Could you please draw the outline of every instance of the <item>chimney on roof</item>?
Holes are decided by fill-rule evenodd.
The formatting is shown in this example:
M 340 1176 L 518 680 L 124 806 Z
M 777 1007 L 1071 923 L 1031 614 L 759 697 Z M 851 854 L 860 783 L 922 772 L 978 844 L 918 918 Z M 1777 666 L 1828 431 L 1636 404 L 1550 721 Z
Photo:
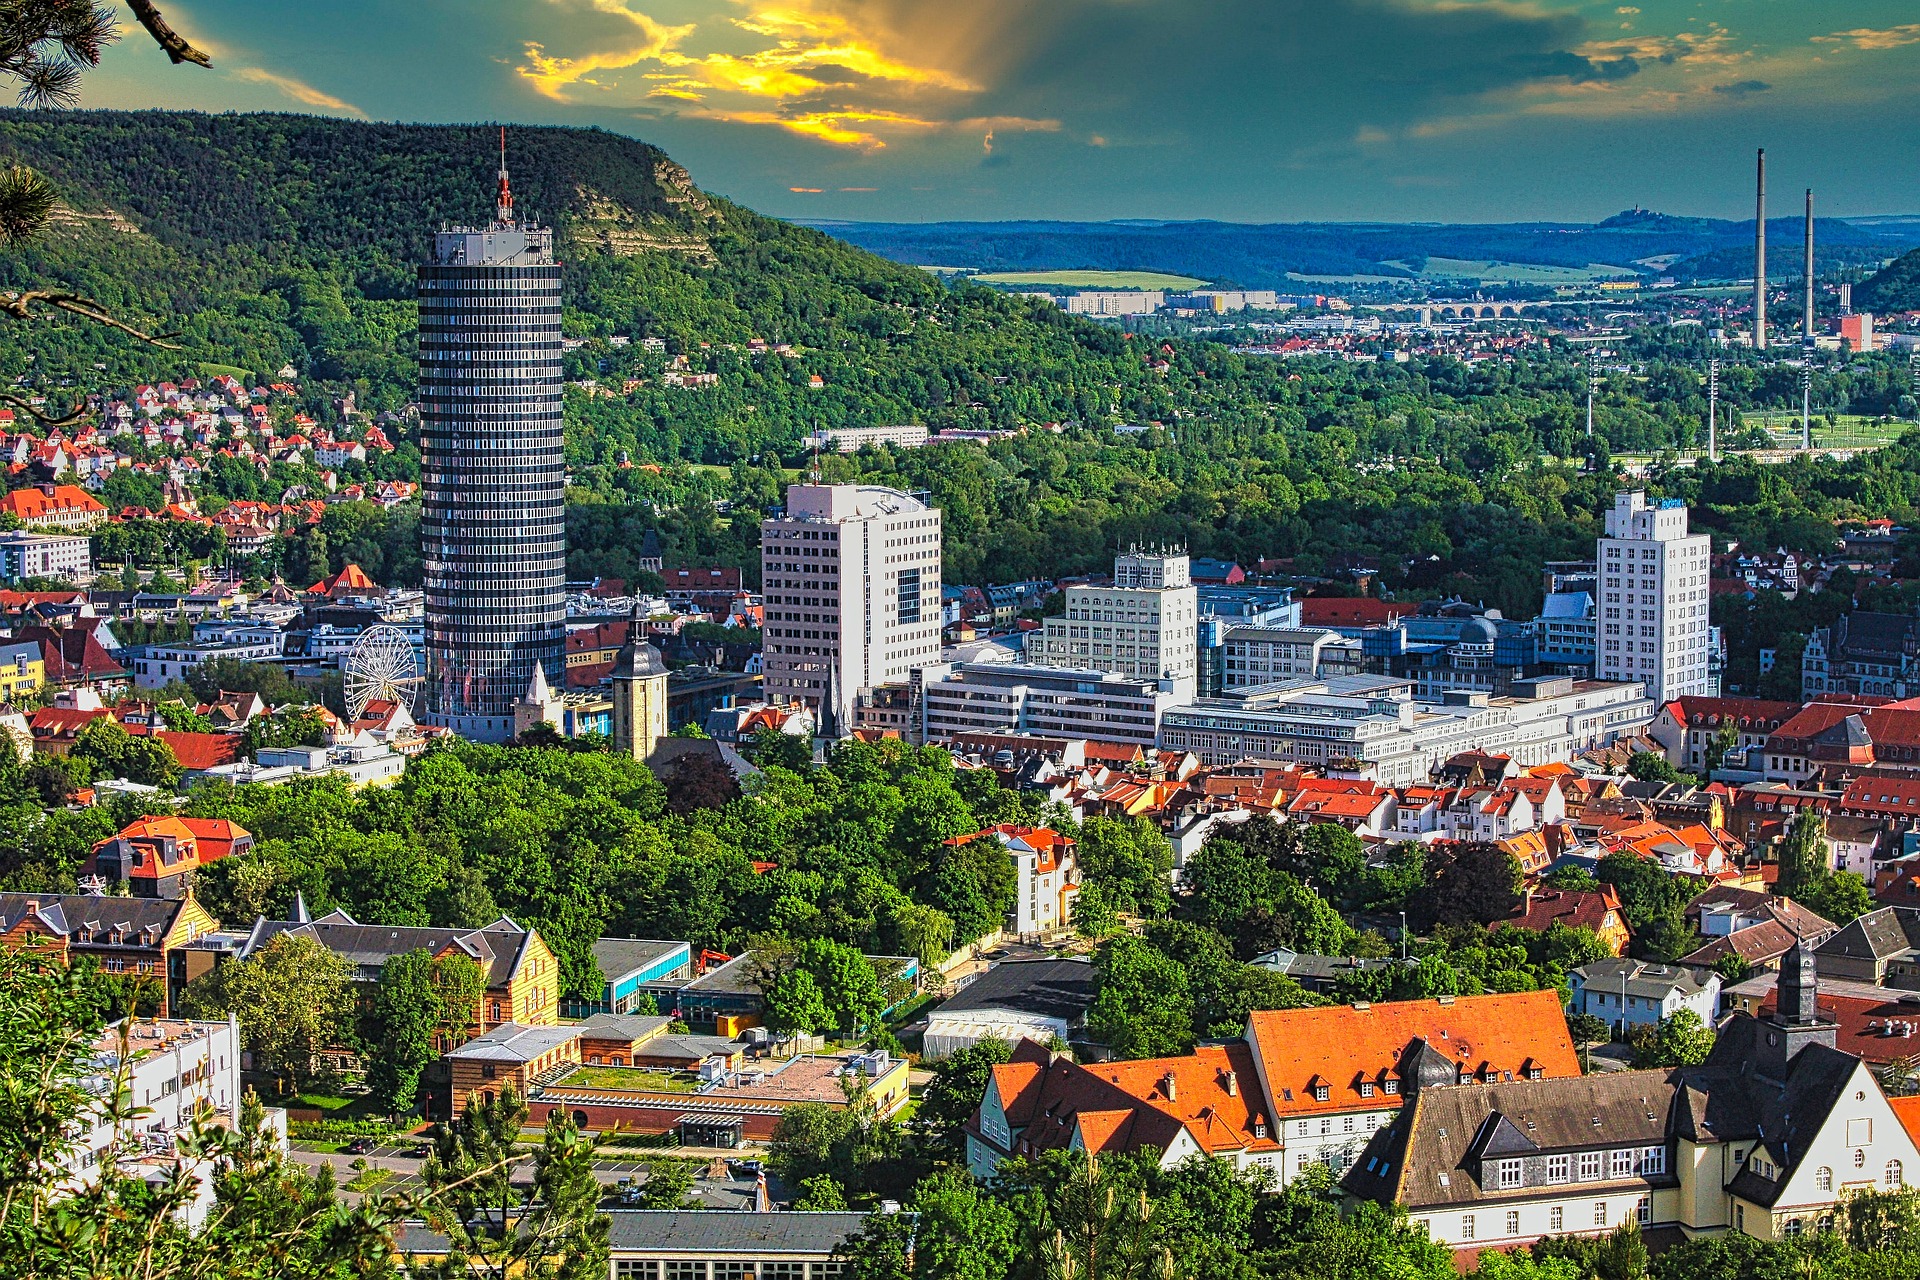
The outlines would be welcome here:
M 1226 1092 L 1229 1097 L 1238 1097 L 1238 1089 L 1237 1072 L 1230 1069 L 1226 1072 L 1225 1081 Z
M 1177 1100 L 1177 1080 L 1176 1075 L 1173 1071 L 1169 1070 L 1162 1079 L 1161 1083 L 1162 1089 L 1168 1101 L 1171 1102 Z

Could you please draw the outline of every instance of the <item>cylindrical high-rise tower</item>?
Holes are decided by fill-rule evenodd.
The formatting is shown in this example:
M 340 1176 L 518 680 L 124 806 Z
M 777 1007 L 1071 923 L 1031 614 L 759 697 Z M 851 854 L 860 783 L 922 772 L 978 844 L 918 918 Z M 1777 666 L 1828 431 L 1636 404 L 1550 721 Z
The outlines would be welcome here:
M 503 147 L 495 220 L 485 228 L 450 228 L 436 234 L 432 261 L 418 268 L 419 339 L 426 673 L 423 721 L 480 741 L 504 741 L 513 735 L 514 707 L 541 665 L 550 684 L 564 688 L 565 547 L 560 268 L 552 256 L 552 231 L 515 220 Z
M 1758 153 L 1756 191 L 1756 225 L 1754 259 L 1755 280 L 1754 289 L 1753 348 L 1764 349 L 1768 346 L 1766 309 L 1767 301 L 1766 258 L 1766 187 L 1765 152 L 1762 148 Z

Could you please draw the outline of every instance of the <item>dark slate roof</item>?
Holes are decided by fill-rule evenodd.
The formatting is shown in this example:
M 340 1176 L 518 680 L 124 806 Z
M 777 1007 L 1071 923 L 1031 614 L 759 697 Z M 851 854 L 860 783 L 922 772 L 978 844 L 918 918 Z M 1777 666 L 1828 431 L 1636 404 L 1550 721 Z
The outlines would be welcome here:
M 1094 999 L 1095 983 L 1092 963 L 1084 959 L 1009 960 L 995 965 L 941 1005 L 935 1013 L 961 1013 L 987 1009 L 1006 1010 L 1075 1022 L 1084 1015 Z
M 467 953 L 486 972 L 489 986 L 502 986 L 513 976 L 531 934 L 505 916 L 479 930 L 360 924 L 339 910 L 310 922 L 257 920 L 240 954 L 244 959 L 279 934 L 290 933 L 311 937 L 358 967 L 361 978 L 368 979 L 391 958 L 422 948 L 436 955 L 451 945 Z
M 1782 1033 L 1774 1025 L 1736 1014 L 1723 1028 L 1708 1060 L 1696 1067 L 1426 1088 L 1373 1140 L 1342 1182 L 1351 1192 L 1383 1202 L 1397 1200 L 1412 1210 L 1537 1197 L 1538 1188 L 1504 1192 L 1478 1182 L 1479 1157 L 1661 1145 L 1676 1136 L 1698 1143 L 1755 1141 L 1784 1172 L 1772 1181 L 1744 1166 L 1729 1187 L 1751 1203 L 1771 1207 L 1861 1068 L 1861 1058 L 1818 1042 L 1804 1043 L 1786 1063 L 1784 1081 L 1765 1078 L 1758 1066 L 1769 1056 L 1762 1038 Z M 1673 1185 L 1672 1173 L 1591 1185 Z
M 860 1231 L 867 1215 L 855 1212 L 736 1212 L 721 1210 L 611 1210 L 604 1215 L 610 1219 L 609 1248 L 616 1257 L 665 1255 L 738 1256 L 800 1255 L 826 1261 L 843 1242 Z M 396 1244 L 401 1253 L 425 1256 L 445 1253 L 446 1238 L 416 1223 L 401 1226 Z
M 610 1246 L 615 1253 L 642 1251 L 728 1254 L 804 1253 L 824 1258 L 863 1227 L 866 1214 L 854 1212 L 818 1212 L 734 1213 L 710 1211 L 636 1210 L 611 1213 Z
M 1908 907 L 1884 907 L 1861 916 L 1840 929 L 1817 948 L 1816 955 L 1879 960 L 1894 956 L 1920 945 L 1920 909 Z
M 1669 1071 L 1637 1071 L 1421 1089 L 1414 1102 L 1375 1136 L 1343 1182 L 1351 1192 L 1381 1201 L 1397 1200 L 1412 1210 L 1539 1197 L 1539 1187 L 1505 1191 L 1478 1182 L 1480 1154 L 1498 1156 L 1664 1145 L 1676 1087 Z M 1674 1184 L 1673 1175 L 1619 1177 L 1581 1186 L 1597 1188 Z
M 151 929 L 156 942 L 171 930 L 184 901 L 98 895 L 65 895 L 46 893 L 0 892 L 0 933 L 11 931 L 28 912 L 29 903 L 37 903 L 38 914 L 47 925 L 67 936 L 70 944 L 88 947 L 118 945 L 145 947 L 139 935 Z M 105 931 L 124 929 L 129 936 L 123 944 L 111 944 L 104 935 Z
M 1832 630 L 1832 653 L 1846 660 L 1871 662 L 1877 657 L 1896 660 L 1904 653 L 1906 645 L 1920 639 L 1920 616 L 1864 611 L 1854 611 L 1837 618 Z
M 1730 1185 L 1735 1194 L 1761 1206 L 1772 1206 L 1861 1067 L 1861 1058 L 1820 1043 L 1805 1044 L 1788 1062 L 1784 1083 L 1764 1079 L 1754 1068 L 1763 1055 L 1761 1037 L 1775 1033 L 1768 1024 L 1744 1015 L 1736 1015 L 1723 1026 L 1710 1056 L 1700 1067 L 1680 1069 L 1673 1074 L 1691 1095 L 1704 1096 L 1704 1110 L 1675 1117 L 1690 1123 L 1703 1118 L 1707 1134 L 1722 1141 L 1757 1138 L 1783 1172 L 1776 1182 L 1743 1168 Z

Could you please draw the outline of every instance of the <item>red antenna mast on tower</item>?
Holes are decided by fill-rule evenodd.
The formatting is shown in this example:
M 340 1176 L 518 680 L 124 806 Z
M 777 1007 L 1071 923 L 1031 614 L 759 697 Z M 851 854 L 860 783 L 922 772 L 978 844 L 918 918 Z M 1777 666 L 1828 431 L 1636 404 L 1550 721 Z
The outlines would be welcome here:
M 498 175 L 499 181 L 496 203 L 496 219 L 502 223 L 510 223 L 514 222 L 513 209 L 513 201 L 506 162 L 505 135 L 504 125 L 499 130 L 500 163 Z

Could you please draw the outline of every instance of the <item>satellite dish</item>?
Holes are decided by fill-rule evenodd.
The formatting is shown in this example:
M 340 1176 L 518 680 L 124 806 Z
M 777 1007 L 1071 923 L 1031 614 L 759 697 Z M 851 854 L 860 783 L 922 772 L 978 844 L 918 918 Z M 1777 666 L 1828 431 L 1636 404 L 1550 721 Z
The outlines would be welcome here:
M 384 625 L 370 628 L 357 639 L 343 661 L 344 690 L 350 721 L 359 719 L 372 701 L 381 700 L 399 703 L 411 711 L 422 683 L 418 662 L 413 644 L 399 628 Z

